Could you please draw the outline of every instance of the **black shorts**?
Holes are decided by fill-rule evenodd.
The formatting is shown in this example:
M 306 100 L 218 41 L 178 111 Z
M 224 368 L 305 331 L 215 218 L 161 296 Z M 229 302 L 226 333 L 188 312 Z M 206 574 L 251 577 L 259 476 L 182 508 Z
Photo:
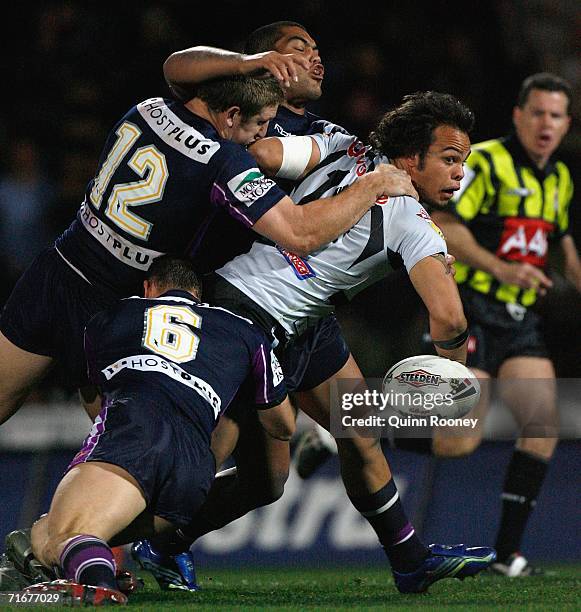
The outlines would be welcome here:
M 540 316 L 536 312 L 500 302 L 460 285 L 459 289 L 469 327 L 467 366 L 477 368 L 495 376 L 503 362 L 512 357 L 526 356 L 548 358 L 548 352 L 543 336 Z M 435 353 L 431 340 L 426 350 Z
M 210 449 L 209 436 L 201 433 L 194 421 L 187 417 L 162 394 L 148 388 L 147 392 L 128 391 L 118 395 L 113 401 L 103 407 L 83 445 L 68 467 L 67 471 L 81 463 L 89 461 L 98 461 L 117 465 L 133 476 L 139 484 L 146 499 L 148 510 L 178 526 L 186 526 L 205 500 L 215 474 L 215 459 Z
M 203 295 L 205 300 L 228 309 L 253 321 L 260 326 L 271 340 L 285 376 L 285 383 L 289 392 L 310 390 L 324 382 L 344 366 L 349 356 L 350 352 L 335 315 L 330 315 L 320 320 L 298 337 L 287 340 L 285 332 L 271 315 L 237 288 L 218 275 L 212 274 L 203 280 Z
M 42 252 L 19 279 L 0 316 L 0 330 L 13 344 L 28 352 L 52 357 L 59 362 L 72 386 L 81 386 L 87 383 L 86 364 L 83 345 L 84 329 L 88 321 L 94 314 L 116 302 L 117 296 L 97 289 L 75 272 L 62 258 L 55 249 L 51 247 Z

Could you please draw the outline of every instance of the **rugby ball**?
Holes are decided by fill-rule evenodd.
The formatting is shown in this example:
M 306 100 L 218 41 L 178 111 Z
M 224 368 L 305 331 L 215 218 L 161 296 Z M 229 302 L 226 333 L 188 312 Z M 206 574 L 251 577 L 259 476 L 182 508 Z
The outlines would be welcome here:
M 382 385 L 382 392 L 387 405 L 400 414 L 422 417 L 437 415 L 444 418 L 459 418 L 465 415 L 476 406 L 480 397 L 480 385 L 474 374 L 465 366 L 458 362 L 434 355 L 420 355 L 404 359 L 392 366 L 385 375 Z

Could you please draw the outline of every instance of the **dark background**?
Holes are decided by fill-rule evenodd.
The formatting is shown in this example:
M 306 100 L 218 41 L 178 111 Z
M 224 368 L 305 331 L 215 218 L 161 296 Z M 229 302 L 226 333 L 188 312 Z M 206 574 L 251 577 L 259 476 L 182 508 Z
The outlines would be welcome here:
M 0 304 L 6 300 L 16 279 L 36 254 L 70 224 L 81 201 L 87 181 L 94 175 L 100 150 L 112 125 L 134 104 L 148 97 L 170 95 L 162 75 L 162 63 L 172 51 L 202 43 L 239 50 L 246 35 L 260 25 L 285 18 L 303 23 L 318 43 L 326 72 L 323 97 L 311 110 L 342 125 L 365 139 L 379 116 L 409 92 L 428 89 L 452 92 L 475 110 L 477 121 L 473 142 L 499 136 L 510 130 L 512 109 L 521 80 L 533 72 L 549 70 L 568 78 L 574 86 L 573 126 L 559 153 L 569 166 L 577 185 L 581 185 L 580 169 L 581 134 L 577 122 L 581 105 L 581 70 L 578 45 L 581 38 L 581 11 L 569 0 L 475 1 L 468 3 L 395 1 L 343 3 L 303 0 L 288 4 L 253 2 L 96 2 L 88 1 L 26 2 L 5 25 L 2 65 L 3 92 L 0 109 Z M 340 319 L 365 375 L 381 376 L 393 361 L 418 352 L 423 310 L 405 276 L 396 274 L 370 288 L 339 309 Z M 581 376 L 581 299 L 559 273 L 560 257 L 556 248 L 551 271 L 557 286 L 540 305 L 546 321 L 549 344 L 559 376 Z M 41 394 L 70 393 L 58 372 L 45 383 Z M 572 234 L 581 244 L 581 215 L 577 203 L 571 207 Z

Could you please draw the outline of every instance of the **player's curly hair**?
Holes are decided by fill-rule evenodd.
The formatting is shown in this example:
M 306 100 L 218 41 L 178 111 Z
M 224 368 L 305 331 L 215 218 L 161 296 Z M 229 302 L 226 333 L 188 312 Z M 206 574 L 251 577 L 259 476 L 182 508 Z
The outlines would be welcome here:
M 215 79 L 202 84 L 198 87 L 197 96 L 205 102 L 213 112 L 222 112 L 233 106 L 240 107 L 243 120 L 259 113 L 264 107 L 278 105 L 284 101 L 284 95 L 278 81 L 273 77 L 262 78 L 243 76 L 235 76 L 226 78 Z
M 181 289 L 195 293 L 199 298 L 201 295 L 201 284 L 197 274 L 191 261 L 182 257 L 177 256 L 170 254 L 164 254 L 154 259 L 149 269 L 146 277 L 150 282 L 154 282 L 157 286 L 165 290 L 176 289 Z
M 244 53 L 249 54 L 253 54 L 273 50 L 275 45 L 283 35 L 283 29 L 287 27 L 297 27 L 307 32 L 306 28 L 302 25 L 293 21 L 278 21 L 260 27 L 253 31 L 246 39 L 244 47 Z
M 444 125 L 452 127 L 468 134 L 472 131 L 474 124 L 474 113 L 466 106 L 452 95 L 432 91 L 418 92 L 404 96 L 402 103 L 398 106 L 384 115 L 375 129 L 369 136 L 369 141 L 372 146 L 391 158 L 411 156 L 418 154 L 422 163 L 430 146 L 434 141 L 434 130 L 438 127 Z

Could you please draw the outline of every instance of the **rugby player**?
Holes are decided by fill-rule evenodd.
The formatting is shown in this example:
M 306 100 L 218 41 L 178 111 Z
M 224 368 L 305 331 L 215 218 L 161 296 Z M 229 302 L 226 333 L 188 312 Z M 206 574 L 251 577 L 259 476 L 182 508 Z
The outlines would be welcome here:
M 435 217 L 446 233 L 451 251 L 457 258 L 457 278 L 464 305 L 471 324 L 468 364 L 482 380 L 498 377 L 503 398 L 519 426 L 519 436 L 506 472 L 502 495 L 502 516 L 495 544 L 499 557 L 492 569 L 511 578 L 540 574 L 540 568 L 532 567 L 520 551 L 522 538 L 558 440 L 558 414 L 556 402 L 555 373 L 542 333 L 540 315 L 533 309 L 538 296 L 547 292 L 553 285 L 545 270 L 550 245 L 558 243 L 563 251 L 566 277 L 581 291 L 581 265 L 574 240 L 568 231 L 568 211 L 572 198 L 573 186 L 568 168 L 554 154 L 568 131 L 570 123 L 571 86 L 554 74 L 538 73 L 523 80 L 513 114 L 514 133 L 475 145 L 460 190 L 453 201 L 450 213 L 436 212 Z M 458 457 L 472 453 L 481 443 L 489 397 L 484 393 L 472 416 L 479 417 L 479 427 L 464 437 L 444 429 L 434 432 L 433 451 L 437 456 Z
M 262 74 L 266 69 L 281 81 L 285 97 L 275 117 L 269 124 L 267 136 L 283 136 L 341 132 L 348 133 L 344 129 L 309 112 L 306 105 L 320 98 L 325 71 L 316 42 L 303 25 L 292 21 L 280 21 L 260 27 L 248 36 L 243 54 L 201 45 L 173 53 L 164 63 L 164 73 L 171 90 L 182 100 L 193 95 L 199 85 L 209 79 L 237 74 Z M 317 388 L 334 375 L 363 382 L 363 375 L 350 352 L 334 313 L 330 313 L 311 326 L 287 349 L 282 357 L 286 380 L 294 405 L 318 404 L 326 390 Z M 246 240 L 244 251 L 249 249 L 255 237 L 249 232 L 242 234 L 223 213 L 206 231 L 204 242 L 196 261 L 199 268 L 205 270 L 211 269 L 201 259 L 217 241 L 221 241 L 223 262 L 229 261 L 233 255 L 230 245 L 240 245 L 240 240 Z M 272 490 L 263 492 L 256 491 L 256 495 L 273 502 L 282 492 L 282 487 L 287 475 L 284 467 L 279 465 L 280 481 Z M 392 195 L 400 194 L 417 195 L 406 172 L 399 169 L 400 191 L 396 193 L 395 174 Z M 307 66 L 297 63 L 285 65 L 282 60 L 302 54 L 307 60 Z M 286 190 L 292 189 L 293 182 L 279 176 L 274 178 Z M 252 447 L 253 436 L 247 422 L 245 428 L 248 445 Z M 257 459 L 251 473 L 260 468 L 261 461 Z M 248 413 L 244 411 L 244 418 L 248 420 Z
M 464 362 L 468 332 L 459 295 L 446 261 L 446 244 L 440 231 L 417 201 L 406 196 L 392 199 L 382 199 L 347 232 L 306 259 L 277 246 L 255 242 L 250 252 L 236 258 L 218 270 L 207 287 L 213 300 L 257 322 L 274 335 L 282 352 L 315 321 L 333 311 L 329 299 L 336 293 L 367 281 L 376 268 L 387 266 L 396 255 L 400 255 L 414 285 L 429 311 L 431 329 L 438 354 Z M 389 160 L 409 174 L 423 202 L 443 207 L 459 187 L 470 146 L 469 134 L 473 123 L 473 113 L 451 96 L 430 91 L 406 96 L 402 104 L 384 116 L 371 136 L 372 146 L 366 147 L 356 137 L 340 133 L 286 139 L 268 138 L 254 145 L 253 153 L 268 174 L 300 181 L 291 194 L 301 204 L 314 198 L 338 193 L 380 164 Z M 389 559 L 398 589 L 403 592 L 420 592 L 442 577 L 471 575 L 489 566 L 496 556 L 492 548 L 424 546 L 406 517 L 379 440 L 355 436 L 337 439 L 343 480 L 352 503 L 373 527 Z M 171 542 L 155 541 L 156 550 L 175 551 L 185 547 L 202 534 L 223 526 L 251 509 L 254 491 L 267 490 L 256 481 L 259 475 L 239 470 L 216 479 L 207 501 L 190 526 L 179 531 Z M 239 432 L 226 416 L 216 430 L 212 447 L 219 464 L 233 450 Z M 302 408 L 325 428 L 330 429 L 330 379 L 318 388 L 319 402 Z M 286 455 L 282 444 L 271 444 L 267 454 L 276 467 Z M 258 451 L 256 442 L 242 451 L 255 455 Z
M 287 441 L 294 431 L 294 413 L 288 401 L 282 372 L 265 333 L 254 323 L 227 310 L 201 303 L 199 282 L 190 262 L 167 255 L 155 259 L 144 283 L 144 298 L 130 297 L 92 317 L 85 330 L 85 346 L 90 380 L 99 387 L 103 407 L 81 449 L 73 459 L 56 490 L 48 513 L 36 522 L 32 530 L 32 552 L 44 565 L 56 568 L 63 579 L 29 587 L 28 592 L 62 592 L 65 601 L 78 601 L 97 605 L 126 602 L 126 597 L 117 590 L 115 563 L 109 543 L 115 537 L 117 545 L 168 528 L 187 524 L 205 497 L 215 473 L 214 458 L 210 448 L 211 432 L 240 386 L 248 378 L 261 423 L 268 435 Z M 184 559 L 177 558 L 175 562 L 182 566 Z
M 90 316 L 120 298 L 140 292 L 142 277 L 155 257 L 167 252 L 196 254 L 207 226 L 218 209 L 226 210 L 241 227 L 246 227 L 297 252 L 306 253 L 333 239 L 350 226 L 393 184 L 393 170 L 382 166 L 351 189 L 337 196 L 334 207 L 324 200 L 298 207 L 275 183 L 258 172 L 254 158 L 242 147 L 264 136 L 269 120 L 274 116 L 282 96 L 277 80 L 234 77 L 211 82 L 199 87 L 196 97 L 184 103 L 154 97 L 137 104 L 118 122 L 107 139 L 95 178 L 90 181 L 76 219 L 51 247 L 40 254 L 17 283 L 0 316 L 0 423 L 10 417 L 24 401 L 32 387 L 44 376 L 57 359 L 63 365 L 71 382 L 82 387 L 86 382 L 82 348 L 83 329 Z M 97 400 L 87 409 L 92 418 L 100 408 Z M 216 245 L 207 253 L 219 255 Z

